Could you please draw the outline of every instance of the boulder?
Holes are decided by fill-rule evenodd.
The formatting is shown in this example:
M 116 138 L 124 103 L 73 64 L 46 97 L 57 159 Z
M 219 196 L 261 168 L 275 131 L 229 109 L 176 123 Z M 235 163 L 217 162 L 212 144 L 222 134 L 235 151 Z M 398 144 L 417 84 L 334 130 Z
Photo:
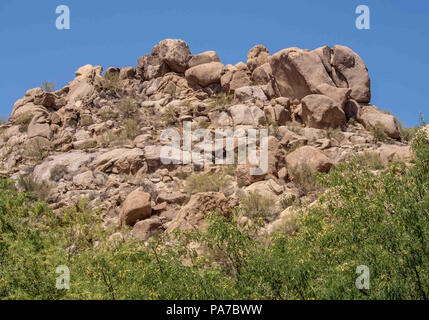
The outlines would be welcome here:
M 335 101 L 336 104 L 342 108 L 350 97 L 351 89 L 345 88 L 339 88 L 325 84 L 321 84 L 316 88 L 317 93 L 331 98 L 331 99 Z
M 135 174 L 139 169 L 143 167 L 144 163 L 144 152 L 140 149 L 136 148 L 134 149 L 127 149 L 121 148 L 109 151 L 100 155 L 94 160 L 93 164 L 94 168 L 100 171 L 108 173 L 120 173 Z
M 298 167 L 303 164 L 307 164 L 311 169 L 320 172 L 329 172 L 333 164 L 331 160 L 321 151 L 313 147 L 309 146 L 304 146 L 297 149 L 291 153 L 286 156 L 286 161 L 287 167 L 291 169 Z M 291 170 L 288 171 L 291 172 Z
M 237 165 L 237 167 L 235 173 L 237 183 L 239 188 L 243 187 L 248 186 L 256 182 L 264 180 L 265 176 L 266 175 L 250 175 L 250 170 L 253 166 L 253 168 L 258 167 L 250 164 L 245 164 L 247 165 Z
M 299 100 L 308 95 L 314 93 L 318 93 L 317 87 L 322 84 L 326 84 L 335 87 L 334 83 L 327 72 L 318 54 L 314 52 L 309 52 L 296 48 L 289 48 L 280 51 L 271 57 L 270 62 L 279 95 Z
M 221 85 L 224 90 L 228 92 L 233 92 L 237 89 L 246 86 L 252 86 L 251 74 L 247 67 L 244 63 L 241 62 L 236 65 L 228 67 L 224 70 L 224 73 L 221 78 Z
M 79 187 L 88 188 L 90 187 L 93 182 L 94 178 L 93 172 L 89 170 L 74 176 L 73 179 L 73 183 Z
M 146 241 L 156 234 L 162 231 L 162 223 L 159 217 L 154 217 L 141 221 L 137 222 L 134 226 L 131 233 L 134 238 L 144 241 Z
M 39 112 L 35 114 L 30 123 L 27 130 L 27 135 L 29 139 L 35 137 L 41 137 L 45 138 L 49 140 L 52 138 L 52 132 L 50 128 L 48 114 L 44 112 Z
M 332 59 L 335 70 L 345 78 L 351 91 L 351 98 L 361 103 L 369 103 L 371 99 L 370 80 L 367 68 L 361 57 L 349 48 L 341 45 L 336 45 L 334 48 L 333 59 Z
M 387 163 L 395 161 L 402 161 L 406 162 L 410 160 L 411 158 L 411 150 L 410 146 L 404 146 L 387 144 L 383 144 L 377 151 L 380 153 L 380 157 L 383 162 Z
M 190 49 L 185 41 L 178 39 L 166 39 L 162 41 L 152 49 L 152 56 L 159 59 L 161 62 L 165 62 L 169 67 L 173 71 L 180 73 L 184 73 L 186 71 L 191 55 Z
M 250 109 L 247 105 L 241 104 L 237 105 L 235 105 L 230 107 L 229 109 L 233 122 L 235 126 L 240 125 L 253 125 L 254 123 L 254 119 Z
M 41 105 L 47 107 L 53 107 L 55 106 L 55 102 L 57 98 L 57 97 L 54 93 L 50 92 L 44 92 L 41 94 L 36 96 L 33 103 L 36 105 Z
M 214 51 L 208 51 L 192 56 L 189 61 L 188 64 L 188 68 L 192 68 L 199 65 L 214 62 L 220 62 L 220 60 L 216 52 Z
M 168 225 L 167 232 L 172 232 L 176 230 L 189 231 L 204 228 L 206 224 L 205 216 L 210 212 L 214 212 L 219 215 L 229 216 L 233 207 L 237 204 L 233 199 L 227 199 L 223 193 L 209 192 L 204 193 L 200 193 L 193 195 L 188 203 L 183 207 L 180 210 L 172 221 Z
M 187 70 L 185 74 L 187 81 L 191 84 L 197 84 L 203 87 L 207 86 L 214 83 L 219 83 L 221 78 L 223 68 L 223 64 L 219 62 L 211 62 L 209 63 L 201 64 L 193 67 Z
M 252 74 L 252 79 L 255 84 L 260 85 L 264 85 L 266 84 L 272 79 L 273 75 L 271 67 L 269 63 L 266 63 L 262 65 L 255 68 Z
M 267 98 L 264 92 L 261 88 L 260 86 L 245 86 L 247 87 L 242 87 L 235 90 L 235 99 L 240 102 L 252 101 L 253 102 L 258 101 L 256 100 L 263 102 L 267 101 Z
M 303 120 L 308 126 L 321 129 L 326 128 L 335 128 L 340 127 L 346 124 L 346 118 L 344 112 L 340 106 L 333 100 L 327 96 L 321 95 L 312 94 L 305 97 L 302 101 L 302 112 L 301 116 Z
M 270 55 L 268 50 L 265 46 L 261 45 L 257 45 L 248 51 L 247 64 L 248 69 L 252 72 L 258 67 L 264 64 L 269 62 Z
M 321 60 L 327 72 L 330 74 L 332 70 L 331 59 L 332 61 L 332 49 L 328 46 L 323 46 L 312 51 L 317 54 Z
M 138 222 L 150 218 L 152 213 L 151 200 L 151 194 L 137 190 L 135 190 L 127 196 L 126 200 L 122 204 L 120 216 L 122 222 L 129 226 L 134 226 Z
M 391 138 L 396 139 L 400 138 L 400 132 L 398 124 L 396 118 L 392 115 L 383 112 L 375 106 L 369 105 L 368 106 L 364 106 L 360 108 L 357 120 L 364 125 L 367 130 L 370 130 L 375 127 L 380 126 L 383 128 L 386 135 Z
M 162 77 L 169 72 L 169 68 L 167 64 L 157 57 L 153 57 L 149 55 L 144 56 L 139 58 L 138 61 L 136 72 L 143 80 L 150 80 L 156 78 Z
M 91 162 L 97 154 L 95 153 L 86 153 L 79 151 L 77 152 L 69 152 L 57 155 L 51 156 L 44 160 L 44 162 L 34 168 L 33 174 L 35 179 L 39 181 L 49 181 L 51 174 L 51 169 L 58 166 L 64 166 L 69 174 L 73 174 L 77 173 L 80 169 Z
M 135 77 L 136 73 L 136 68 L 132 67 L 124 67 L 120 69 L 120 73 L 119 77 L 121 80 L 128 79 L 132 79 Z

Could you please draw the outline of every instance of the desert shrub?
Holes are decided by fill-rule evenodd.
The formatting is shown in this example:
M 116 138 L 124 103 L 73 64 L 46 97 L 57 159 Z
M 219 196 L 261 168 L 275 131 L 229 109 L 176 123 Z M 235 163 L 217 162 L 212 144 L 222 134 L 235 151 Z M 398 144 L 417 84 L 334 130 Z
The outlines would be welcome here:
M 119 73 L 106 73 L 97 88 L 100 91 L 104 91 L 108 93 L 109 94 L 114 94 L 121 88 L 122 84 L 119 75 Z
M 298 189 L 301 195 L 306 195 L 312 192 L 320 189 L 320 185 L 319 185 L 317 176 L 317 172 L 313 169 L 305 162 L 290 169 L 290 174 L 293 178 L 293 182 Z
M 169 95 L 174 99 L 176 97 L 177 89 L 176 85 L 172 82 L 169 82 L 166 86 L 164 90 L 163 91 L 164 93 Z
M 388 138 L 386 134 L 386 128 L 383 124 L 379 123 L 375 124 L 377 125 L 371 127 L 369 131 L 371 132 L 374 137 L 376 141 L 383 142 L 387 140 Z
M 139 135 L 140 131 L 140 128 L 139 123 L 136 119 L 132 119 L 130 118 L 125 121 L 125 125 L 121 132 L 120 138 L 125 141 L 128 140 L 132 140 Z
M 343 136 L 340 129 L 338 128 L 329 128 L 325 129 L 326 138 L 330 139 L 330 140 L 334 139 L 338 141 L 339 143 L 343 138 Z
M 109 108 L 103 108 L 99 113 L 99 115 L 103 122 L 105 122 L 109 120 L 114 120 L 118 118 L 118 113 L 117 113 Z
M 35 137 L 27 141 L 26 148 L 26 156 L 38 162 L 44 160 L 49 154 L 50 149 L 51 151 L 51 145 L 50 141 L 44 138 L 40 137 Z
M 199 125 L 200 128 L 206 129 L 210 127 L 210 122 L 205 120 L 204 120 L 200 122 Z
M 49 197 L 52 187 L 49 183 L 44 181 L 40 182 L 31 174 L 25 174 L 27 175 L 22 175 L 18 177 L 17 184 L 20 189 L 24 192 L 31 194 L 33 198 L 42 201 L 46 201 Z
M 211 103 L 210 106 L 211 111 L 221 110 L 232 103 L 234 99 L 234 95 L 232 93 L 222 92 L 217 95 L 216 96 Z
M 136 113 L 137 113 L 138 109 L 136 102 L 131 98 L 127 98 L 127 99 L 122 100 L 120 104 L 118 105 L 118 109 L 121 115 L 126 119 L 135 117 Z
M 206 214 L 207 226 L 204 230 L 161 235 L 146 242 L 134 240 L 112 242 L 106 239 L 108 234 L 101 226 L 101 213 L 79 203 L 65 211 L 60 219 L 44 204 L 33 200 L 29 195 L 17 192 L 9 181 L 0 179 L 0 299 L 150 299 L 173 300 L 181 299 L 266 300 L 364 299 L 379 300 L 427 300 L 429 293 L 429 254 L 428 250 L 429 224 L 427 209 L 429 205 L 429 146 L 423 133 L 418 132 L 412 146 L 414 157 L 412 166 L 396 163 L 388 166 L 383 175 L 376 175 L 355 160 L 337 166 L 321 178 L 323 185 L 329 189 L 310 210 L 297 216 L 295 228 L 279 231 L 267 238 L 259 239 L 260 226 L 256 223 L 243 226 L 238 223 L 238 211 L 234 210 L 229 218 L 210 213 Z M 67 265 L 71 272 L 71 290 L 57 290 L 55 286 L 57 275 L 55 271 L 58 265 Z M 356 289 L 357 267 L 366 265 L 370 271 L 370 289 Z M 199 250 L 194 249 L 196 242 Z
M 108 130 L 102 134 L 98 140 L 99 143 L 104 147 L 114 146 L 115 145 L 120 144 L 121 140 L 121 137 L 119 133 L 111 130 Z
M 67 166 L 65 165 L 58 164 L 51 168 L 50 173 L 50 179 L 53 181 L 59 181 L 68 173 Z
M 55 87 L 56 87 L 56 83 L 54 82 L 43 81 L 41 88 L 46 92 L 52 92 Z
M 403 124 L 398 121 L 399 131 L 400 129 L 401 140 L 404 141 L 408 142 L 412 141 L 412 140 L 418 131 L 419 130 L 419 126 L 407 127 Z
M 291 206 L 295 203 L 297 199 L 295 195 L 291 194 L 293 195 L 287 195 L 283 197 L 280 201 L 280 203 L 283 209 L 286 209 Z
M 185 189 L 188 193 L 211 192 L 209 191 L 217 192 L 221 192 L 225 190 L 231 181 L 231 177 L 223 172 L 218 172 L 216 173 L 208 173 L 192 174 L 186 181 L 185 185 Z
M 296 122 L 289 124 L 287 127 L 288 129 L 298 135 L 301 135 L 302 131 L 302 126 L 298 123 L 294 123 Z
M 250 192 L 242 198 L 240 202 L 240 207 L 244 214 L 250 217 L 255 218 L 260 218 L 265 219 L 269 217 L 273 214 L 273 208 L 275 204 L 275 199 L 268 197 L 263 196 L 256 192 Z
M 177 113 L 175 107 L 170 105 L 166 109 L 162 114 L 161 117 L 161 119 L 165 124 L 170 125 L 174 125 L 177 121 Z
M 385 166 L 378 152 L 370 151 L 365 151 L 365 152 L 356 156 L 355 157 L 354 161 L 358 164 L 369 169 L 375 170 L 379 170 L 384 168 Z

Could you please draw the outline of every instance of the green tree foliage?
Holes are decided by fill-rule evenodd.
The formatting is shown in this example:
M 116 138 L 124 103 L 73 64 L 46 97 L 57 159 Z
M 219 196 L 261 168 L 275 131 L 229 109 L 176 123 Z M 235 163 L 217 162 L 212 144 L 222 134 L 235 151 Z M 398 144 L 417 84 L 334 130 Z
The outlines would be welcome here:
M 145 243 L 137 240 L 124 241 L 108 237 L 113 231 L 103 229 L 99 211 L 88 210 L 84 202 L 66 211 L 62 217 L 57 217 L 42 203 L 34 201 L 29 195 L 17 193 L 9 182 L 2 180 L 0 186 L 0 298 L 9 299 L 427 299 L 429 292 L 429 254 L 428 249 L 429 227 L 429 147 L 420 131 L 413 140 L 414 161 L 411 167 L 396 162 L 383 169 L 383 174 L 375 173 L 358 159 L 338 166 L 322 178 L 321 183 L 328 189 L 319 200 L 319 204 L 297 218 L 298 229 L 289 235 L 279 232 L 267 237 L 261 236 L 258 220 L 241 222 L 239 208 L 228 218 L 209 213 L 209 224 L 205 230 L 165 235 Z M 71 273 L 70 290 L 56 290 L 56 269 L 58 265 L 67 265 Z M 356 268 L 361 265 L 369 266 L 370 274 L 370 288 L 362 291 L 356 288 Z

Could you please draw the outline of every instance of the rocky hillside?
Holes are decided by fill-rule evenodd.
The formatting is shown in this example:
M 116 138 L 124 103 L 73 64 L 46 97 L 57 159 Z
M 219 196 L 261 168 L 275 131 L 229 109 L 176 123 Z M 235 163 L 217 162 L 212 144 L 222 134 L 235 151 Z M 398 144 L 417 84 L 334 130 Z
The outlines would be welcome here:
M 328 172 L 331 167 L 355 157 L 365 161 L 376 170 L 385 163 L 399 159 L 407 161 L 410 151 L 394 116 L 371 105 L 370 80 L 365 62 L 348 47 L 337 45 L 333 48 L 327 46 L 313 50 L 288 48 L 271 55 L 265 46 L 257 45 L 248 52 L 247 63 L 240 62 L 235 65 L 223 65 L 215 51 L 192 54 L 186 42 L 167 38 L 154 47 L 151 53 L 138 59 L 137 67 L 110 67 L 103 73 L 102 67 L 87 65 L 78 69 L 73 80 L 65 87 L 54 92 L 40 88 L 28 90 L 14 105 L 9 122 L 0 126 L 0 155 L 3 175 L 13 179 L 22 191 L 32 191 L 40 200 L 46 200 L 60 219 L 64 208 L 73 206 L 81 199 L 88 198 L 90 208 L 101 207 L 105 225 L 112 228 L 112 234 L 123 238 L 136 237 L 145 240 L 158 233 L 199 228 L 204 225 L 206 213 L 214 210 L 219 214 L 228 215 L 237 205 L 244 209 L 243 222 L 252 216 L 263 217 L 267 233 L 285 226 L 283 222 L 292 214 L 293 203 L 310 204 L 316 200 L 319 190 L 314 177 L 315 172 Z M 161 159 L 161 132 L 167 128 L 176 128 L 182 133 L 182 124 L 190 120 L 193 130 L 203 128 L 211 130 L 226 128 L 236 129 L 265 128 L 269 130 L 269 165 L 267 174 L 250 176 L 250 164 L 230 165 L 164 165 Z

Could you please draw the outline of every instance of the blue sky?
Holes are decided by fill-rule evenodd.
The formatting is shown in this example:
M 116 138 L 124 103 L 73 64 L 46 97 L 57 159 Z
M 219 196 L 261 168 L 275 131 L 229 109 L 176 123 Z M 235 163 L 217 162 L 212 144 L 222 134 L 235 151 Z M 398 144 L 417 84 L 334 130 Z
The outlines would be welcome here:
M 26 90 L 40 85 L 45 80 L 57 82 L 57 89 L 71 81 L 77 68 L 86 64 L 100 65 L 106 68 L 110 66 L 135 66 L 139 56 L 149 53 L 154 45 L 164 38 L 180 38 L 186 40 L 194 54 L 208 50 L 216 50 L 224 64 L 246 61 L 248 49 L 257 44 L 265 44 L 272 54 L 284 48 L 295 46 L 311 49 L 324 45 L 340 44 L 349 46 L 363 58 L 369 69 L 372 82 L 373 104 L 383 109 L 390 110 L 409 126 L 417 124 L 419 111 L 429 117 L 428 93 L 429 55 L 429 1 L 425 0 L 280 0 L 250 1 L 234 0 L 224 1 L 186 0 L 164 1 L 124 0 L 120 1 L 82 0 L 42 0 L 0 0 L 0 71 L 0 116 L 9 116 L 14 102 L 25 94 Z M 57 30 L 55 26 L 55 8 L 63 4 L 69 6 L 71 11 L 71 30 Z M 355 28 L 356 6 L 368 5 L 371 10 L 371 30 L 359 30 Z

